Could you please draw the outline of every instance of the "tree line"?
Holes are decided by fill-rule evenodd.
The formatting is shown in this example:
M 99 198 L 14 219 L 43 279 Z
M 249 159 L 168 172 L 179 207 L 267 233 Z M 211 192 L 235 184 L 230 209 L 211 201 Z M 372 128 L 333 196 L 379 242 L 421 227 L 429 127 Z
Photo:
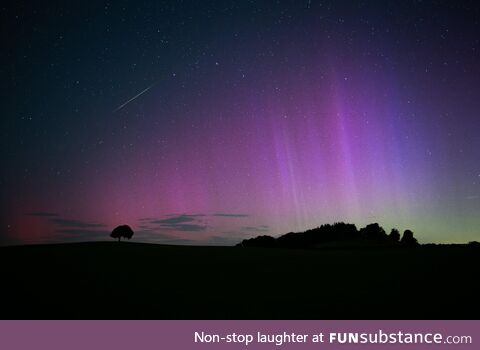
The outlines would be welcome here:
M 416 246 L 418 243 L 411 230 L 405 230 L 402 236 L 397 228 L 393 228 L 388 235 L 383 228 L 377 223 L 370 224 L 358 230 L 356 225 L 342 222 L 338 222 L 333 224 L 325 224 L 313 229 L 302 232 L 290 232 L 276 238 L 265 235 L 243 240 L 238 246 L 247 247 L 269 247 L 292 248 L 312 248 L 331 245 L 349 245 L 356 246 L 371 245 L 394 246 Z

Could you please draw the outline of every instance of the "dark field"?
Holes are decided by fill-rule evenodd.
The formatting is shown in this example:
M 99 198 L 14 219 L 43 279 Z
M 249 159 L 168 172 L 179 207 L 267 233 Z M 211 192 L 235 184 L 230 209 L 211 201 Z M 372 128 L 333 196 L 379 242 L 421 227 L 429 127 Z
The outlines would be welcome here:
M 134 243 L 99 242 L 93 243 L 7 247 L 0 248 L 2 319 L 476 319 L 480 318 L 480 270 L 480 249 L 466 246 L 435 246 L 408 248 L 377 248 L 298 250 L 258 248 L 169 246 Z

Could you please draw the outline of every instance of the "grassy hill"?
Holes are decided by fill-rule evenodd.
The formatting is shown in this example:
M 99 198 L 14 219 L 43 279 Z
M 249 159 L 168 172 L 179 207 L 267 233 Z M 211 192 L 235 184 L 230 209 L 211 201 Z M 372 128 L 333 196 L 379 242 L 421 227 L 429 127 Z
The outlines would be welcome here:
M 352 319 L 478 319 L 480 315 L 478 299 L 480 292 L 479 272 L 480 260 L 480 249 L 464 246 L 427 246 L 408 248 L 337 248 L 310 250 L 254 248 L 171 246 L 135 243 L 97 242 L 90 243 L 5 247 L 0 248 L 0 266 L 2 266 L 0 318 L 5 319 Z

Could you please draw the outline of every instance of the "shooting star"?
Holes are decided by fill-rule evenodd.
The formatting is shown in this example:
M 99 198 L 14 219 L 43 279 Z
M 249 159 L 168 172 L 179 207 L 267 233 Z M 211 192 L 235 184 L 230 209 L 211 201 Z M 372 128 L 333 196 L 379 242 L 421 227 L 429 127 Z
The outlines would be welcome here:
M 129 103 L 137 98 L 152 88 L 156 83 L 154 83 L 139 93 L 122 104 L 113 111 L 114 112 L 116 112 L 121 109 Z

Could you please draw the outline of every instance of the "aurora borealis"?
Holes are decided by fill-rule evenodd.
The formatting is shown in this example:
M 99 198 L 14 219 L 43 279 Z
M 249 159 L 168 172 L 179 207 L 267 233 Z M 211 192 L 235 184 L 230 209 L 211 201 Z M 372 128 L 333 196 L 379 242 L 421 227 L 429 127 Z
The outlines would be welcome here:
M 0 210 L 0 244 L 59 242 L 106 239 L 114 226 L 127 222 L 134 230 L 137 241 L 189 244 L 232 244 L 259 234 L 279 235 L 337 221 L 351 222 L 360 227 L 378 221 L 388 232 L 393 227 L 413 230 L 420 242 L 465 242 L 480 239 L 480 5 L 474 1 L 447 2 L 427 1 L 212 1 L 156 2 L 128 1 L 69 4 L 43 4 L 19 2 L 2 8 L 3 44 L 1 75 L 6 86 L 2 106 L 2 161 Z

